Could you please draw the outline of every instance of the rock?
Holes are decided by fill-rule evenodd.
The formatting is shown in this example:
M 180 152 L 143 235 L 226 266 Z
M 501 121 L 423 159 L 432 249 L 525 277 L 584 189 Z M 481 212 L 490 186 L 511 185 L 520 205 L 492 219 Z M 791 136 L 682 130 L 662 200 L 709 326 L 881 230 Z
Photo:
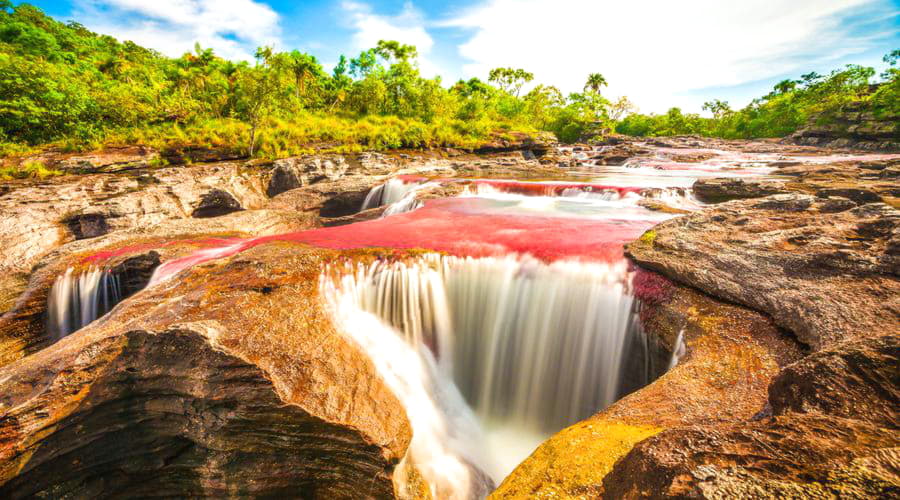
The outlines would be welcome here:
M 716 203 L 738 199 L 759 198 L 775 194 L 787 193 L 787 191 L 783 183 L 775 181 L 760 181 L 752 180 L 748 181 L 738 178 L 713 178 L 697 180 L 693 185 L 694 195 L 703 202 Z
M 801 352 L 797 344 L 782 334 L 768 318 L 739 306 L 723 303 L 681 286 L 670 284 L 656 274 L 639 271 L 635 293 L 645 302 L 640 319 L 650 339 L 655 339 L 670 352 L 680 333 L 686 344 L 687 351 L 677 365 L 650 385 L 625 397 L 601 412 L 561 431 L 542 444 L 508 476 L 491 497 L 498 499 L 539 498 L 599 498 L 611 490 L 604 479 L 609 472 L 618 470 L 618 463 L 633 447 L 666 430 L 698 425 L 743 425 L 765 404 L 767 387 L 780 368 L 800 359 Z M 669 356 L 657 362 L 657 370 L 665 371 L 669 366 Z M 636 476 L 631 482 L 652 481 L 652 477 Z
M 219 189 L 214 189 L 202 195 L 199 203 L 192 213 L 192 217 L 199 218 L 203 218 L 216 217 L 242 210 L 240 203 L 235 197 L 225 190 Z
M 812 204 L 814 200 L 812 196 L 795 193 L 772 195 L 753 205 L 753 208 L 757 209 L 792 212 L 803 211 L 809 208 Z
M 297 492 L 321 498 L 385 498 L 395 496 L 395 477 L 415 475 L 413 465 L 404 460 L 411 435 L 404 408 L 378 376 L 370 360 L 352 343 L 332 329 L 317 292 L 319 270 L 336 252 L 314 252 L 299 246 L 287 252 L 273 245 L 256 248 L 229 261 L 208 264 L 192 270 L 189 276 L 138 294 L 104 318 L 39 352 L 0 369 L 0 494 L 3 498 L 114 496 L 295 496 Z
M 852 188 L 827 188 L 816 191 L 816 196 L 822 198 L 826 198 L 834 196 L 841 197 L 852 200 L 857 204 L 863 204 L 877 202 L 881 201 L 881 197 L 876 193 L 870 189 Z
M 15 272 L 29 272 L 34 264 L 54 249 L 73 240 L 88 238 L 130 229 L 152 227 L 169 220 L 189 218 L 196 207 L 203 204 L 203 197 L 219 189 L 229 194 L 243 209 L 261 209 L 268 200 L 265 194 L 266 172 L 260 169 L 245 168 L 236 164 L 218 164 L 158 168 L 149 173 L 92 174 L 48 179 L 42 182 L 14 182 L 15 189 L 0 199 L 0 273 Z
M 332 181 L 336 181 L 345 175 L 349 167 L 344 157 L 338 156 L 334 158 L 289 158 L 275 161 L 272 177 L 267 188 L 268 196 L 273 197 L 288 190 L 311 184 L 326 179 Z
M 487 142 L 474 149 L 474 153 L 481 155 L 508 152 L 529 150 L 535 157 L 539 158 L 553 150 L 558 144 L 556 137 L 551 133 L 545 132 L 541 132 L 534 134 L 529 134 L 514 132 L 505 132 L 503 133 L 494 133 Z
M 900 320 L 900 284 L 894 258 L 889 252 L 900 212 L 884 204 L 869 204 L 846 211 L 833 213 L 833 202 L 806 195 L 774 195 L 760 200 L 734 201 L 660 224 L 639 240 L 626 246 L 626 252 L 640 264 L 659 271 L 672 279 L 698 288 L 709 294 L 770 314 L 779 325 L 795 333 L 802 342 L 817 350 L 843 340 L 868 336 L 873 332 L 893 331 Z
M 841 345 L 809 356 L 783 370 L 770 385 L 768 409 L 771 414 L 742 424 L 671 429 L 636 445 L 604 479 L 605 498 L 659 497 L 726 498 L 776 497 L 811 498 L 886 498 L 894 496 L 900 483 L 895 454 L 900 441 L 896 411 L 900 398 L 897 374 L 900 369 L 900 338 L 896 334 L 871 337 Z
M 76 240 L 101 236 L 109 232 L 109 227 L 106 221 L 106 215 L 97 213 L 82 213 L 63 219 L 63 223 L 67 226 Z
M 830 196 L 819 205 L 819 211 L 826 213 L 835 213 L 849 210 L 857 206 L 857 204 L 846 198 L 834 196 Z

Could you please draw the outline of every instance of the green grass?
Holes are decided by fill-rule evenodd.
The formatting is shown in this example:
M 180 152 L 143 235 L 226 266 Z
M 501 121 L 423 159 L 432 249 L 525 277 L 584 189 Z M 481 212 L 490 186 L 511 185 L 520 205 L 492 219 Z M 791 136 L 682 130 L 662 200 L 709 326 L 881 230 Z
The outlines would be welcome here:
M 308 113 L 285 119 L 271 118 L 258 128 L 255 157 L 273 159 L 322 152 L 348 153 L 369 150 L 379 151 L 444 147 L 472 149 L 484 144 L 499 132 L 500 137 L 513 138 L 513 132 L 535 134 L 535 129 L 493 120 L 466 121 L 453 119 L 436 120 L 430 123 L 412 119 L 376 115 L 361 117 Z M 118 146 L 145 146 L 160 150 L 189 147 L 224 148 L 241 151 L 249 150 L 250 124 L 234 119 L 205 119 L 182 124 L 171 123 L 113 130 L 105 133 L 101 138 L 92 140 L 68 139 L 48 145 L 66 152 L 89 151 Z
M 34 179 L 44 179 L 50 177 L 62 175 L 62 171 L 49 168 L 41 162 L 35 161 L 30 161 L 17 165 L 0 167 L 0 180 L 25 179 L 29 178 Z

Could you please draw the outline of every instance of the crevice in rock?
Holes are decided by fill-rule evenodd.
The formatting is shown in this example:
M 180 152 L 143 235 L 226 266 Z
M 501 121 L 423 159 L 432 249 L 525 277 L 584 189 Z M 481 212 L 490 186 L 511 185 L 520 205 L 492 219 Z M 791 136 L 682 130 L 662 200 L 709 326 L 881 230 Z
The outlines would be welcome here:
M 77 240 L 97 237 L 107 234 L 110 230 L 107 220 L 107 215 L 99 213 L 83 213 L 67 217 L 62 221 Z
M 192 217 L 199 218 L 207 218 L 216 217 L 243 210 L 243 208 L 238 200 L 230 193 L 221 189 L 214 189 L 202 195 L 200 202 L 192 213 Z

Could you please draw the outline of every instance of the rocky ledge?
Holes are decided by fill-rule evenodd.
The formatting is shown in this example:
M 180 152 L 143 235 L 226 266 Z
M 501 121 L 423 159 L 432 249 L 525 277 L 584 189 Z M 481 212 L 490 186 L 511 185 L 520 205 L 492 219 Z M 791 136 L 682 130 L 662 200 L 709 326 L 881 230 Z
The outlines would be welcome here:
M 16 363 L 0 369 L 0 496 L 5 498 L 127 496 L 294 496 L 299 492 L 313 497 L 334 498 L 429 496 L 412 463 L 404 458 L 412 435 L 404 409 L 359 348 L 335 331 L 322 308 L 317 289 L 319 273 L 325 262 L 340 257 L 335 253 L 282 244 L 258 247 L 232 259 L 203 265 L 174 280 L 138 293 L 100 321 Z

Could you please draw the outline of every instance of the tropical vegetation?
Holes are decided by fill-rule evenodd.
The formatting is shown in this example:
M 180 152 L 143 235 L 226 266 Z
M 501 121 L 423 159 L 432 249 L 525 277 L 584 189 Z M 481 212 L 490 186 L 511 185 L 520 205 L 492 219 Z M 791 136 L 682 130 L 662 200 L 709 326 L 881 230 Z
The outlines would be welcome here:
M 448 147 L 473 148 L 495 138 L 546 131 L 569 143 L 614 131 L 635 135 L 697 134 L 724 137 L 768 137 L 789 134 L 811 116 L 829 113 L 851 101 L 866 100 L 877 113 L 898 113 L 898 51 L 884 58 L 892 67 L 881 76 L 883 83 L 873 91 L 874 69 L 854 65 L 825 76 L 810 73 L 799 80 L 782 82 L 770 93 L 737 112 L 720 100 L 707 103 L 712 119 L 683 113 L 677 107 L 662 115 L 639 115 L 626 97 L 611 102 L 600 93 L 608 82 L 599 72 L 588 75 L 583 91 L 564 95 L 557 87 L 533 83 L 535 75 L 521 68 L 494 68 L 484 80 L 473 78 L 445 86 L 440 78 L 424 78 L 418 68 L 416 47 L 385 39 L 354 57 L 342 56 L 330 72 L 313 55 L 297 51 L 278 52 L 269 47 L 259 48 L 252 62 L 226 60 L 200 45 L 176 59 L 132 43 L 92 32 L 76 22 L 60 23 L 33 6 L 0 0 L 0 157 L 49 146 L 70 150 L 84 150 L 116 145 L 224 147 L 245 151 L 247 155 L 272 158 L 323 149 L 342 150 Z

